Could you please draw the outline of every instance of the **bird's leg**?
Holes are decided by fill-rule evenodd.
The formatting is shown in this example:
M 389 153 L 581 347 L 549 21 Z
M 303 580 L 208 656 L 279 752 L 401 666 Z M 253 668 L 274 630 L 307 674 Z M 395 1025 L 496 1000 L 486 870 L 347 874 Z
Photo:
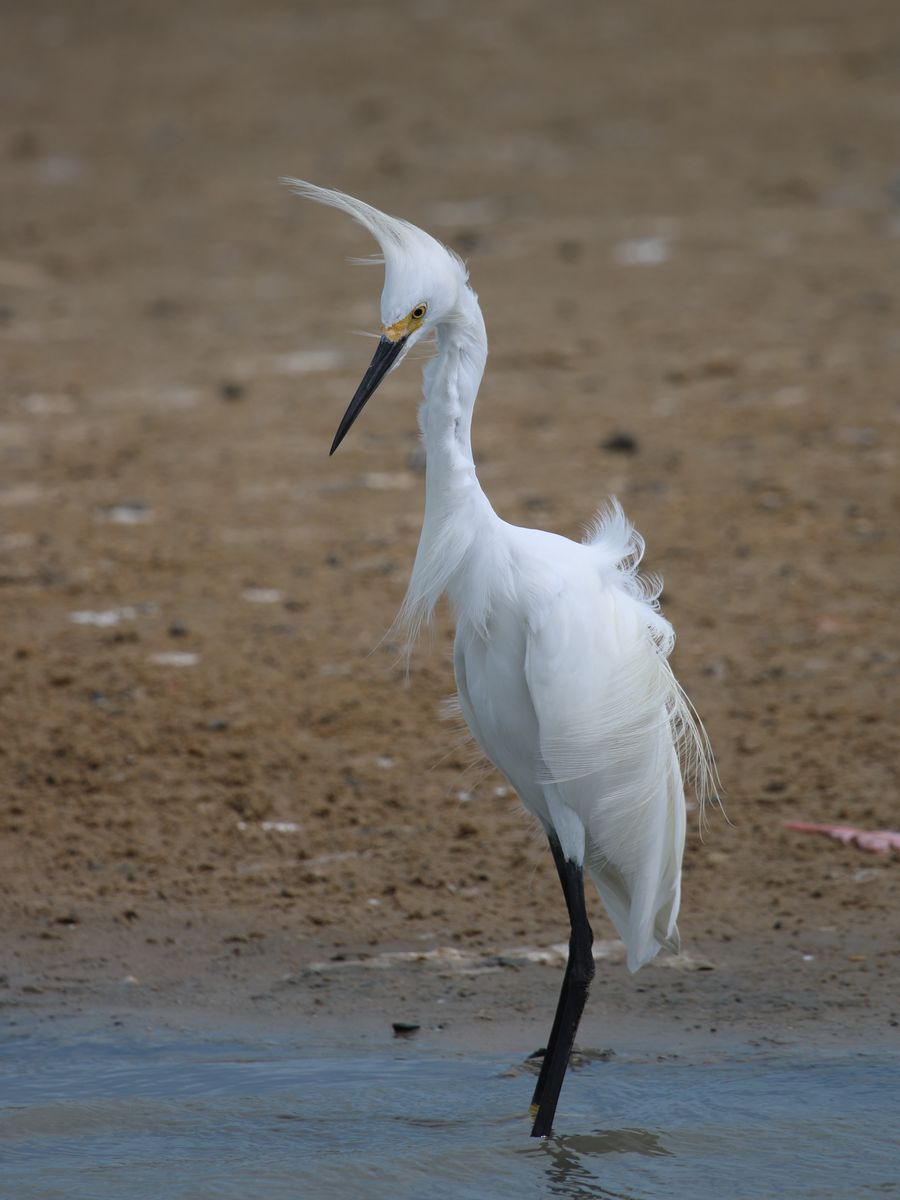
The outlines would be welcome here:
M 536 1117 L 543 1094 L 550 1063 L 553 1056 L 566 1003 L 573 964 L 570 938 L 570 948 L 553 1023 L 546 1048 L 543 1055 L 542 1065 L 532 1098 L 530 1109 L 532 1117 Z M 567 888 L 566 861 L 559 842 L 554 835 L 549 834 L 549 843 L 556 867 L 565 893 Z
M 534 1120 L 531 1136 L 538 1137 L 547 1136 L 551 1131 L 560 1092 L 594 970 L 592 950 L 593 934 L 587 918 L 584 894 L 583 870 L 581 865 L 565 858 L 558 840 L 551 834 L 550 844 L 567 905 L 571 928 L 568 959 L 553 1025 L 532 1101 L 531 1110 Z

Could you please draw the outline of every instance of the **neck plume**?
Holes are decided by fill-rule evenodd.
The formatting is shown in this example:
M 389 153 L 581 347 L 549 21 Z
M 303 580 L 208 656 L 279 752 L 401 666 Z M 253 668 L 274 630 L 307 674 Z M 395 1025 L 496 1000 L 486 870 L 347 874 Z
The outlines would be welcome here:
M 490 560 L 491 529 L 499 522 L 477 479 L 471 447 L 471 425 L 474 406 L 487 357 L 487 340 L 483 319 L 475 295 L 466 287 L 457 312 L 437 329 L 437 355 L 424 371 L 424 398 L 419 411 L 419 423 L 426 449 L 426 498 L 423 525 L 409 586 L 392 632 L 406 634 L 408 652 L 443 594 L 448 593 L 458 622 L 466 621 L 483 630 L 490 610 L 493 588 L 489 585 L 496 572 L 484 569 Z

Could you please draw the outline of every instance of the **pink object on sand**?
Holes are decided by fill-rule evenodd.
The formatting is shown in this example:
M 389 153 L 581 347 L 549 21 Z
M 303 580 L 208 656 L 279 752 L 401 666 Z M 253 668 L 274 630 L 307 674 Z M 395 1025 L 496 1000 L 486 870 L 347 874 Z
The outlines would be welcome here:
M 884 830 L 868 831 L 849 826 L 811 823 L 799 821 L 789 821 L 784 823 L 785 827 L 797 831 L 824 834 L 846 845 L 853 844 L 866 851 L 881 854 L 886 854 L 893 850 L 900 853 L 900 832 Z

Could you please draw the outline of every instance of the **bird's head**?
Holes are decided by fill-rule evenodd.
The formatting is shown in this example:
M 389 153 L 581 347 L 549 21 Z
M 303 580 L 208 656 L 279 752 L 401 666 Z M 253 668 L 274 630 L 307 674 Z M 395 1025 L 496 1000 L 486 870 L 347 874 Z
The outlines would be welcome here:
M 398 364 L 416 342 L 443 323 L 452 321 L 460 310 L 461 291 L 467 287 L 466 268 L 459 258 L 430 235 L 408 222 L 390 216 L 348 195 L 295 179 L 284 179 L 285 183 L 299 195 L 346 212 L 371 233 L 378 243 L 385 269 L 385 277 L 381 300 L 381 337 L 373 358 L 339 426 L 330 451 L 332 455 L 366 403 L 387 373 Z

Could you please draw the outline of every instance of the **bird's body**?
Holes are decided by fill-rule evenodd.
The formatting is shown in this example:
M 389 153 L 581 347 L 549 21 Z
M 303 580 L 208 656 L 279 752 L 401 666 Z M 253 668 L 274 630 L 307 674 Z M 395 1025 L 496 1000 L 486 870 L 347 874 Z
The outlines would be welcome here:
M 675 636 L 655 604 L 659 590 L 636 575 L 643 544 L 614 501 L 581 543 L 544 531 L 513 526 L 497 516 L 477 480 L 470 440 L 472 413 L 488 352 L 482 313 L 460 262 L 424 232 L 338 193 L 289 180 L 301 194 L 348 211 L 380 240 L 386 266 L 382 343 L 337 433 L 334 449 L 390 365 L 430 326 L 437 332 L 437 354 L 426 367 L 419 419 L 426 450 L 426 502 L 421 538 L 399 623 L 414 634 L 446 593 L 456 620 L 454 664 L 461 713 L 484 753 L 504 774 L 548 835 L 572 922 L 569 965 L 534 1101 L 535 1133 L 548 1133 L 593 968 L 581 873 L 587 869 L 624 944 L 632 971 L 676 940 L 686 813 L 680 757 L 684 748 L 704 767 L 705 740 L 666 661 Z
M 632 971 L 653 957 L 662 944 L 674 945 L 685 827 L 683 787 L 669 721 L 671 678 L 649 629 L 662 623 L 645 600 L 628 592 L 630 577 L 614 564 L 623 550 L 617 513 L 595 543 L 581 545 L 532 530 L 505 528 L 510 561 L 509 595 L 498 600 L 483 630 L 462 621 L 457 628 L 454 662 L 461 709 L 474 736 L 490 760 L 507 776 L 524 804 L 559 841 L 566 857 L 585 864 L 627 949 Z

